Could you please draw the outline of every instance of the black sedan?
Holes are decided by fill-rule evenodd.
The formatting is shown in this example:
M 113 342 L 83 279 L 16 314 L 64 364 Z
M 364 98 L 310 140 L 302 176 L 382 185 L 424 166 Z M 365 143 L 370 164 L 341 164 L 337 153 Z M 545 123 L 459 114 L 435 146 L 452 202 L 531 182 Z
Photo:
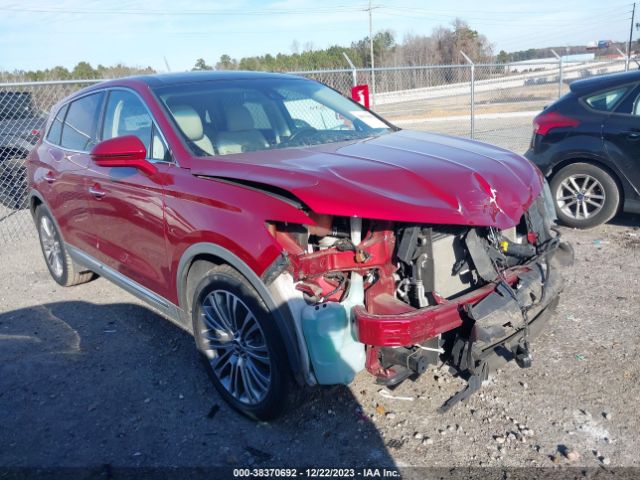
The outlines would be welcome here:
M 619 211 L 640 213 L 640 70 L 574 81 L 570 86 L 570 92 L 543 110 L 534 120 L 534 131 L 530 148 L 525 155 L 538 166 L 549 180 L 559 219 L 566 225 L 579 228 L 588 228 L 607 222 Z

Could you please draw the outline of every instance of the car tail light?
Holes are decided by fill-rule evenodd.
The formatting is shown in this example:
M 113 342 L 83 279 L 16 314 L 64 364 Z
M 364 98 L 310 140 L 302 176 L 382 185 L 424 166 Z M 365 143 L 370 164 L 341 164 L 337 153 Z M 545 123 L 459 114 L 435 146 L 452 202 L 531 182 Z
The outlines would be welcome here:
M 545 135 L 551 130 L 555 128 L 570 127 L 574 127 L 579 125 L 580 121 L 560 114 L 556 112 L 549 112 L 547 113 L 543 112 L 534 118 L 533 122 L 534 130 L 534 134 Z

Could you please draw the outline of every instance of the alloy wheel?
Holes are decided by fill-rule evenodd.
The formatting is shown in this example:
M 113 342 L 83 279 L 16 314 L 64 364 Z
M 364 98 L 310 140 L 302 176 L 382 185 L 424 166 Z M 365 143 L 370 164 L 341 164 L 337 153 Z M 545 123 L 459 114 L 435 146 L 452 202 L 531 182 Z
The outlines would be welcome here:
M 602 185 L 597 179 L 590 175 L 586 174 L 576 174 L 568 177 L 562 181 L 556 193 L 556 201 L 559 209 L 566 215 L 571 218 L 578 220 L 582 220 L 590 218 L 598 214 L 604 206 L 606 199 L 605 191 Z
M 214 290 L 205 297 L 201 306 L 201 331 L 205 352 L 215 374 L 223 386 L 234 398 L 243 403 L 253 405 L 263 401 L 269 391 L 271 380 L 271 361 L 264 333 L 254 314 L 240 298 L 227 290 Z
M 40 222 L 40 237 L 45 258 L 49 266 L 55 277 L 60 278 L 63 274 L 63 257 L 61 245 L 52 221 L 48 216 L 42 216 Z

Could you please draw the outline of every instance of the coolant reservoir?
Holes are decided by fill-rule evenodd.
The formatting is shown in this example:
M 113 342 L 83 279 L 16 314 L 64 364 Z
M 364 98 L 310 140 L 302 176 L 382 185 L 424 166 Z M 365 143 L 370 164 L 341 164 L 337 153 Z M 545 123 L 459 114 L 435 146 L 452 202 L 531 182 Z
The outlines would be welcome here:
M 353 332 L 352 309 L 354 305 L 362 305 L 364 300 L 363 280 L 361 275 L 352 273 L 349 291 L 346 299 L 342 303 L 330 302 L 314 306 L 310 305 L 303 308 L 302 315 L 302 327 L 316 378 L 319 384 L 347 384 L 351 383 L 356 373 L 364 368 L 365 362 L 365 346 L 356 340 Z

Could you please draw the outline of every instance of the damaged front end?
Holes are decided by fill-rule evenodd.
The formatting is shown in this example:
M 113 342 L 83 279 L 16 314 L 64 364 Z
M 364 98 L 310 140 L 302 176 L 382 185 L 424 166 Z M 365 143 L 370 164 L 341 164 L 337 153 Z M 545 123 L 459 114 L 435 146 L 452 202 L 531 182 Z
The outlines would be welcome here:
M 501 362 L 513 359 L 523 368 L 531 365 L 530 340 L 541 331 L 547 312 L 554 307 L 562 287 L 559 268 L 573 262 L 573 251 L 552 227 L 552 212 L 542 193 L 529 207 L 518 224 L 506 230 L 482 226 L 414 224 L 310 214 L 313 226 L 269 222 L 269 231 L 283 248 L 283 256 L 275 269 L 266 273 L 288 303 L 304 337 L 315 379 L 321 384 L 350 383 L 358 371 L 365 367 L 381 385 L 393 386 L 410 377 L 416 377 L 441 359 L 470 380 L 467 388 L 450 399 L 442 408 L 446 410 L 478 389 L 490 370 Z

